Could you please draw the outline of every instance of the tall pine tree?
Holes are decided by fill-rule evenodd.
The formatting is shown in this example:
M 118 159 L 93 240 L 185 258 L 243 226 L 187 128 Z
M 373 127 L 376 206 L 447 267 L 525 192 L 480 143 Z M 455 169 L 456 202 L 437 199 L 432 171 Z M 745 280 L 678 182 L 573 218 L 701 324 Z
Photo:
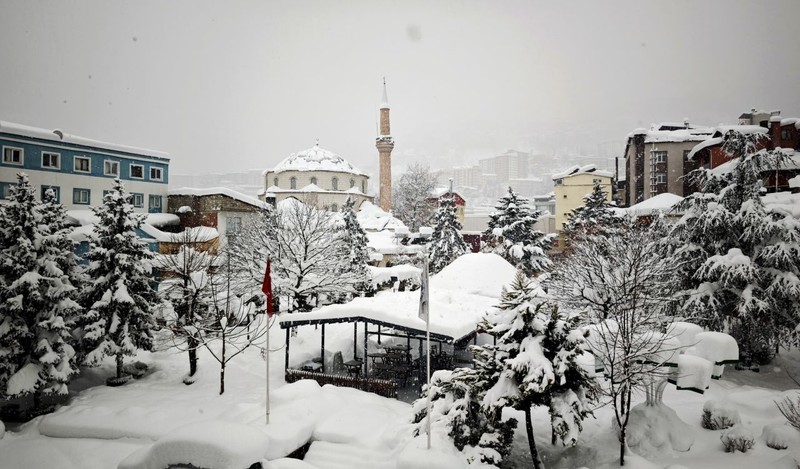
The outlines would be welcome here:
M 462 227 L 456 216 L 456 206 L 453 194 L 441 197 L 440 204 L 435 219 L 436 222 L 429 245 L 429 251 L 430 267 L 431 273 L 436 273 L 440 271 L 458 257 L 467 252 L 467 247 L 460 232 Z
M 686 198 L 681 206 L 685 214 L 672 231 L 679 242 L 674 254 L 680 265 L 676 279 L 685 292 L 684 311 L 703 325 L 714 330 L 730 333 L 738 341 L 743 362 L 767 363 L 777 347 L 793 334 L 800 316 L 800 222 L 789 213 L 767 210 L 762 199 L 763 177 L 791 163 L 789 157 L 781 151 L 759 149 L 760 134 L 745 135 L 733 131 L 723 137 L 723 150 L 732 160 L 712 170 L 700 169 L 689 175 L 703 190 Z
M 491 214 L 485 234 L 487 238 L 487 250 L 502 256 L 509 262 L 529 276 L 546 270 L 551 264 L 546 252 L 553 237 L 533 228 L 541 215 L 541 211 L 532 209 L 527 199 L 519 196 L 509 186 L 508 193 L 498 201 L 495 213 Z
M 39 408 L 42 395 L 66 394 L 70 376 L 76 372 L 73 360 L 74 355 L 69 330 L 70 321 L 80 309 L 74 300 L 76 290 L 72 283 L 77 277 L 76 263 L 71 244 L 63 226 L 64 211 L 55 201 L 52 191 L 48 191 L 45 204 L 38 203 L 34 198 L 35 190 L 24 173 L 19 173 L 17 186 L 12 187 L 10 201 L 1 208 L 4 223 L 0 230 L 0 291 L 3 299 L 0 303 L 0 390 L 4 396 L 13 397 L 32 394 L 34 398 L 34 407 Z
M 134 213 L 130 194 L 126 193 L 121 180 L 115 179 L 111 190 L 104 196 L 102 205 L 92 209 L 99 220 L 90 239 L 88 276 L 92 281 L 85 290 L 84 301 L 87 311 L 83 319 L 83 349 L 85 353 L 84 362 L 88 365 L 98 365 L 106 355 L 116 358 L 116 379 L 123 379 L 123 357 L 133 355 L 139 350 L 151 350 L 153 345 L 154 311 L 157 301 L 156 292 L 150 287 L 152 254 L 146 242 L 138 238 L 135 231 L 143 222 L 145 215 Z
M 595 184 L 592 191 L 584 197 L 584 205 L 572 210 L 567 216 L 567 222 L 564 227 L 565 235 L 573 239 L 577 239 L 597 233 L 603 233 L 621 224 L 621 219 L 615 215 L 612 209 L 612 205 L 608 202 L 606 193 L 600 184 Z
M 567 317 L 554 306 L 539 298 L 537 291 L 532 284 L 522 273 L 518 273 L 510 288 L 503 291 L 501 302 L 496 312 L 489 314 L 480 327 L 496 338 L 496 345 L 483 345 L 484 355 L 493 365 L 483 367 L 492 372 L 490 388 L 485 392 L 482 406 L 499 410 L 509 406 L 525 413 L 527 434 L 534 468 L 542 467 L 534 439 L 531 411 L 533 406 L 547 406 L 550 412 L 553 435 L 565 444 L 574 445 L 582 428 L 582 421 L 590 412 L 590 403 L 597 399 L 593 380 L 576 360 L 587 350 L 586 335 L 578 329 L 579 316 Z

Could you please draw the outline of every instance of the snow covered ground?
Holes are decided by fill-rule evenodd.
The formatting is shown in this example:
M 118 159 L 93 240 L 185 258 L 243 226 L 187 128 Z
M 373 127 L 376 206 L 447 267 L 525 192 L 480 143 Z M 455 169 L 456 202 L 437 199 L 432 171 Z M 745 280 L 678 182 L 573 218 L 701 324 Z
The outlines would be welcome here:
M 0 465 L 3 469 L 56 467 L 65 468 L 113 468 L 126 459 L 125 467 L 151 467 L 134 465 L 139 455 L 170 445 L 170 436 L 186 434 L 195 445 L 183 450 L 196 454 L 209 445 L 200 436 L 221 442 L 233 435 L 243 448 L 241 454 L 251 455 L 246 442 L 267 442 L 256 445 L 272 467 L 337 468 L 413 467 L 424 458 L 429 458 L 428 467 L 453 467 L 452 448 L 434 438 L 435 455 L 428 456 L 420 439 L 411 440 L 410 405 L 364 392 L 303 381 L 289 385 L 283 382 L 283 351 L 271 353 L 272 408 L 270 426 L 265 423 L 265 365 L 259 349 L 251 348 L 229 365 L 226 374 L 226 393 L 218 395 L 218 364 L 204 352 L 201 357 L 200 378 L 190 387 L 180 382 L 187 368 L 186 355 L 172 350 L 141 354 L 138 358 L 150 365 L 151 372 L 142 379 L 117 388 L 103 386 L 103 379 L 112 373 L 112 362 L 83 374 L 74 387 L 82 391 L 54 413 L 18 427 L 10 426 L 0 444 Z M 727 370 L 722 380 L 714 382 L 704 395 L 668 387 L 663 400 L 694 433 L 695 441 L 688 453 L 661 449 L 629 458 L 633 468 L 726 468 L 780 467 L 777 461 L 788 457 L 800 458 L 800 434 L 794 430 L 780 432 L 790 448 L 780 451 L 765 446 L 764 428 L 785 423 L 773 402 L 798 385 L 787 375 L 800 375 L 800 353 L 783 354 L 772 366 L 763 368 L 761 372 Z M 536 438 L 548 468 L 615 467 L 618 448 L 611 426 L 611 409 L 606 407 L 596 410 L 596 418 L 588 421 L 577 448 L 550 447 L 549 419 L 545 409 L 537 409 L 534 422 Z M 720 439 L 722 431 L 708 431 L 700 427 L 703 404 L 710 399 L 727 402 L 738 410 L 744 427 L 756 436 L 755 447 L 747 453 L 725 453 Z M 509 467 L 530 467 L 524 430 L 518 429 Z M 280 459 L 308 440 L 314 441 L 304 463 Z M 312 326 L 292 343 L 294 348 L 315 348 L 319 345 Z M 272 329 L 272 344 L 282 344 L 283 331 Z M 344 324 L 340 343 L 351 329 Z M 775 427 L 766 429 L 768 436 L 776 433 Z

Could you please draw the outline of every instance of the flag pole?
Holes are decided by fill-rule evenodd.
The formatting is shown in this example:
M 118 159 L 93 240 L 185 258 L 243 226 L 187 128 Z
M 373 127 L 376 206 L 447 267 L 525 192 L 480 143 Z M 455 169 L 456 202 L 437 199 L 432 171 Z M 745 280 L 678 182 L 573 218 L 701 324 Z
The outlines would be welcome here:
M 262 291 L 266 298 L 264 314 L 265 318 L 266 326 L 265 357 L 265 376 L 266 388 L 265 411 L 266 424 L 269 425 L 270 421 L 270 400 L 269 389 L 270 361 L 270 320 L 273 314 L 273 304 L 272 285 L 270 267 L 270 257 L 268 254 L 264 279 L 262 286 Z
M 431 446 L 431 369 L 430 324 L 429 298 L 425 298 L 426 314 L 426 363 L 427 385 L 427 404 L 426 417 L 427 449 L 430 450 Z M 424 261 L 423 270 L 424 280 L 428 288 L 428 263 L 427 248 Z M 423 294 L 428 296 L 429 292 L 426 288 Z
M 266 384 L 266 424 L 269 425 L 270 421 L 270 397 L 269 393 L 270 385 L 269 387 L 270 364 L 270 318 L 265 312 L 267 329 L 266 334 L 266 354 L 265 352 L 266 360 L 266 372 L 265 376 Z

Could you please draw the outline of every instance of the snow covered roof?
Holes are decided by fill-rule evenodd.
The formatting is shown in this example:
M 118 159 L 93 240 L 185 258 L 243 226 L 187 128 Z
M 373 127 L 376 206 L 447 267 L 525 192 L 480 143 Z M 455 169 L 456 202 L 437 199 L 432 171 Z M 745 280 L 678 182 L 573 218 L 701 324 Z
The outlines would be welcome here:
M 361 175 L 366 175 L 337 154 L 322 148 L 317 143 L 314 147 L 301 151 L 292 154 L 277 165 L 271 171 L 277 173 L 288 171 L 325 171 L 340 172 Z M 271 170 L 267 170 L 263 173 L 269 172 Z
M 714 136 L 721 136 L 726 134 L 731 131 L 735 131 L 743 134 L 768 133 L 768 129 L 765 128 L 758 125 L 722 125 L 717 127 Z
M 626 214 L 632 216 L 652 215 L 661 212 L 665 213 L 670 211 L 676 205 L 682 201 L 685 197 L 670 193 L 662 193 L 647 199 L 628 208 L 614 209 L 619 214 Z
M 457 340 L 473 333 L 484 313 L 495 308 L 499 301 L 503 286 L 511 284 L 517 269 L 496 254 L 476 253 L 461 256 L 430 279 L 429 302 L 430 332 L 448 340 Z M 359 318 L 391 325 L 396 325 L 421 335 L 425 334 L 425 322 L 418 317 L 420 291 L 410 292 L 382 292 L 371 298 L 356 298 L 349 303 L 325 306 L 309 313 L 281 315 L 279 319 L 282 328 L 290 327 L 293 322 L 335 322 L 339 320 L 354 320 Z
M 364 230 L 372 231 L 393 230 L 398 227 L 405 226 L 403 222 L 396 218 L 390 213 L 383 210 L 376 205 L 368 201 L 364 201 L 361 205 L 356 215 L 359 223 Z
M 224 195 L 247 204 L 260 208 L 264 208 L 265 203 L 253 197 L 248 196 L 237 191 L 222 187 L 216 187 L 200 189 L 196 188 L 182 187 L 183 188 L 172 189 L 167 193 L 170 195 L 186 195 L 199 196 Z
M 435 187 L 431 192 L 431 197 L 439 198 L 446 194 L 450 191 L 449 187 Z M 452 192 L 457 195 L 456 190 Z
M 800 193 L 781 192 L 765 194 L 762 199 L 767 211 L 782 214 L 796 218 L 800 218 Z M 790 180 L 790 186 L 797 187 L 800 183 L 800 176 L 797 176 Z
M 696 128 L 692 129 L 668 130 L 656 130 L 647 132 L 644 142 L 647 143 L 656 143 L 696 141 L 702 141 L 709 137 L 714 131 L 712 128 Z
M 718 145 L 722 143 L 722 137 L 715 137 L 713 138 L 709 138 L 694 146 L 691 151 L 687 155 L 687 159 L 692 160 L 695 154 L 700 151 L 706 148 L 713 146 Z
M 609 171 L 601 170 L 597 170 L 595 164 L 591 164 L 583 166 L 576 165 L 572 166 L 566 170 L 552 175 L 552 179 L 560 179 L 568 177 L 575 176 L 583 174 L 591 174 L 604 177 L 613 177 L 613 173 Z
M 68 210 L 66 213 L 66 220 L 67 224 L 84 226 L 88 225 L 92 225 L 98 222 L 99 218 L 90 210 Z M 180 219 L 176 214 L 160 213 L 147 214 L 147 216 L 144 222 L 156 227 L 160 227 L 170 225 L 177 225 L 180 223 Z
M 100 141 L 77 136 L 65 133 L 58 129 L 50 130 L 4 121 L 0 121 L 0 133 L 6 133 L 48 140 L 56 142 L 63 142 L 109 150 L 112 150 L 149 156 L 169 160 L 169 154 L 164 152 Z

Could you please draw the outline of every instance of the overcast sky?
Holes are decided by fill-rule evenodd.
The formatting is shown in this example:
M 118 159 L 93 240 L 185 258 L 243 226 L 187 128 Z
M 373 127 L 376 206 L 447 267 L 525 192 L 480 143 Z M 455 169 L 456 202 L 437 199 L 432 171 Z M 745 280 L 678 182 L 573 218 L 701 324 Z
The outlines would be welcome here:
M 316 140 L 363 170 L 377 173 L 377 154 L 374 143 L 382 77 L 386 75 L 396 147 L 392 158 L 395 175 L 411 161 L 427 161 L 433 166 L 460 164 L 513 149 L 542 152 L 560 148 L 596 154 L 599 144 L 623 140 L 632 129 L 663 121 L 689 121 L 700 124 L 735 123 L 739 114 L 752 108 L 781 109 L 784 116 L 800 116 L 800 39 L 797 22 L 800 17 L 800 1 L 584 1 L 330 1 L 0 1 L 0 119 L 64 131 L 85 137 L 170 152 L 173 173 L 223 172 L 271 167 L 293 152 L 313 146 Z

